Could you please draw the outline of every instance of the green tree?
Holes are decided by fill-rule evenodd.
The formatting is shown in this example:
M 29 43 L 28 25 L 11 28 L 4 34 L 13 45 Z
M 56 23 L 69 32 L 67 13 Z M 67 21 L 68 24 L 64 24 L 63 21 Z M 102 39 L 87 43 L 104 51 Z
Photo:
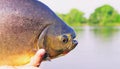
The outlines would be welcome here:
M 94 25 L 108 25 L 113 23 L 117 23 L 115 22 L 119 21 L 119 14 L 118 13 L 112 6 L 108 5 L 104 5 L 100 7 L 94 10 L 96 11 L 90 15 L 89 20 L 89 24 Z
M 116 15 L 116 17 L 114 21 L 119 24 L 120 24 L 120 14 L 118 15 Z
M 58 16 L 62 19 L 67 23 L 70 25 L 75 26 L 80 25 L 86 23 L 87 19 L 84 17 L 84 13 L 76 9 L 72 9 L 69 13 L 65 14 L 62 14 L 58 13 Z

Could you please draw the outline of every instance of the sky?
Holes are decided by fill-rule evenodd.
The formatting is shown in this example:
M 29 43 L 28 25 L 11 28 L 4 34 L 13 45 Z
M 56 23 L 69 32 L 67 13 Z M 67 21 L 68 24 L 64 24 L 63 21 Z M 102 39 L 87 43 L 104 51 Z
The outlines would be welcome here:
M 96 8 L 101 6 L 105 4 L 108 4 L 115 8 L 115 10 L 117 10 L 120 14 L 120 0 L 38 0 L 40 1 L 47 5 L 49 7 L 55 12 L 64 13 L 68 13 L 72 8 L 76 8 L 85 13 L 85 17 L 89 18 L 87 17 L 89 17 L 91 13 L 93 13 Z

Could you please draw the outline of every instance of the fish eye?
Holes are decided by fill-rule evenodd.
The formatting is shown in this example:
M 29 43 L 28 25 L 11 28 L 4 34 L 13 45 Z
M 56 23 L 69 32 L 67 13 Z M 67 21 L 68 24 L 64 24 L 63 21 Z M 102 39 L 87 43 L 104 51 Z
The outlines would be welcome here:
M 62 41 L 63 43 L 67 43 L 68 41 L 68 37 L 65 35 L 62 36 Z

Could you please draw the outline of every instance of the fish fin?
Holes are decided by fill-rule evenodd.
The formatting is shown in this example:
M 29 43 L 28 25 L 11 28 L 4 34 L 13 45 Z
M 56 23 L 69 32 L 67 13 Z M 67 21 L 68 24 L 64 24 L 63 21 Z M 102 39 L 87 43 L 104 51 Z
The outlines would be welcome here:
M 46 60 L 51 61 L 51 59 L 48 53 L 45 53 L 44 58 L 43 56 L 43 60 Z
M 51 58 L 49 57 L 47 57 L 46 60 L 51 61 Z

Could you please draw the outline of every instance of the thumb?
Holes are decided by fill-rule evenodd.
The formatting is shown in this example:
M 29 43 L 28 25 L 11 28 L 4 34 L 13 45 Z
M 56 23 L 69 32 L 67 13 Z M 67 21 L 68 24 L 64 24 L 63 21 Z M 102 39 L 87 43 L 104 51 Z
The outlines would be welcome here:
M 38 50 L 36 54 L 34 55 L 36 56 L 33 56 L 29 64 L 29 65 L 33 66 L 38 67 L 42 61 L 42 59 L 45 53 L 45 50 L 43 49 L 39 49 L 41 50 Z

